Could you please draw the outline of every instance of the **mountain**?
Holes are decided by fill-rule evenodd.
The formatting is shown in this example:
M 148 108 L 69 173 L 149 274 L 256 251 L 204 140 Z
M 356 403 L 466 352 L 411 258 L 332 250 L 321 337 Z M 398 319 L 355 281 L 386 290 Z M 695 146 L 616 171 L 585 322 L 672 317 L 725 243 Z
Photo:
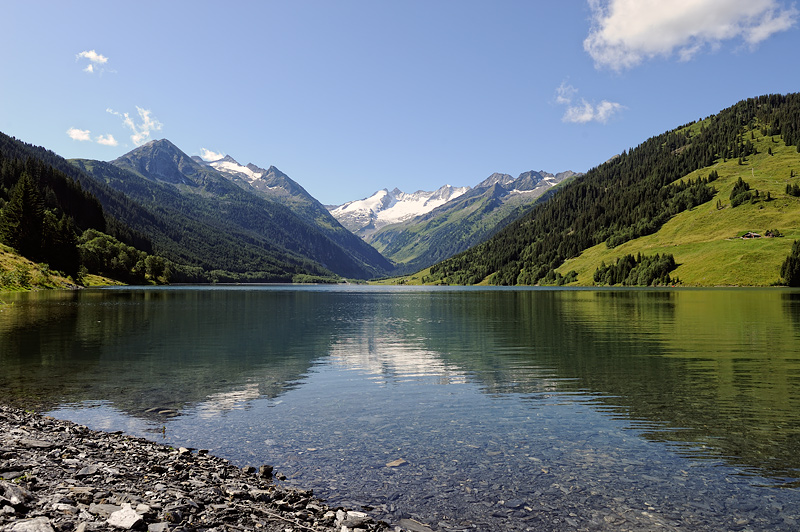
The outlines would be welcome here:
M 227 154 L 222 160 L 206 161 L 198 157 L 191 158 L 196 162 L 211 168 L 244 190 L 263 198 L 288 207 L 296 214 L 323 233 L 329 239 L 352 255 L 354 259 L 366 265 L 373 276 L 392 269 L 393 265 L 377 251 L 340 224 L 322 204 L 312 196 L 300 185 L 272 165 L 266 170 L 251 163 L 243 166 Z
M 546 202 L 539 205 L 483 243 L 431 267 L 424 280 L 428 283 L 521 285 L 554 284 L 576 281 L 582 285 L 674 281 L 695 285 L 767 285 L 780 282 L 780 267 L 792 248 L 792 240 L 800 237 L 800 191 L 797 178 L 800 171 L 800 94 L 762 96 L 745 100 L 701 121 L 687 124 L 649 139 L 566 184 Z M 654 271 L 666 264 L 666 270 Z
M 391 191 L 385 189 L 378 191 L 368 198 L 349 202 L 339 206 L 331 207 L 330 213 L 345 227 L 354 233 L 364 238 L 368 237 L 378 230 L 388 225 L 405 221 L 425 214 L 470 190 L 470 187 L 453 187 L 449 185 L 445 185 L 432 192 L 420 191 L 409 194 L 396 188 Z
M 368 278 L 382 273 L 385 262 L 377 264 L 364 261 L 359 255 L 334 242 L 319 229 L 284 205 L 259 197 L 235 184 L 216 170 L 191 158 L 167 140 L 156 140 L 148 143 L 110 162 L 78 160 L 75 164 L 86 171 L 98 181 L 124 193 L 136 207 L 129 210 L 108 207 L 128 223 L 151 239 L 157 252 L 177 262 L 199 267 L 206 271 L 219 270 L 223 280 L 289 280 L 300 274 L 323 276 L 334 274 L 354 278 Z
M 358 227 L 356 231 L 369 243 L 397 265 L 396 275 L 420 270 L 479 243 L 518 217 L 549 189 L 577 175 L 570 171 L 554 175 L 546 172 L 528 171 L 515 178 L 507 174 L 494 173 L 473 188 L 467 187 L 456 188 L 445 186 L 434 192 L 420 192 L 405 194 L 396 189 L 392 192 L 380 191 L 366 200 L 347 203 L 331 211 L 345 226 Z

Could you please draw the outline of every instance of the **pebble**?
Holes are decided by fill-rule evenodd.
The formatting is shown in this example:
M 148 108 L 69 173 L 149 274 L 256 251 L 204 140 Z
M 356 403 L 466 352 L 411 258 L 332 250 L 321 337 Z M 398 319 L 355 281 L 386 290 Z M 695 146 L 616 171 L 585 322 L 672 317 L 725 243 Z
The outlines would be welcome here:
M 385 522 L 377 521 L 365 512 L 329 507 L 307 490 L 274 484 L 272 466 L 238 468 L 206 451 L 195 453 L 189 448 L 174 449 L 145 439 L 91 430 L 79 425 L 0 405 L 0 532 L 92 532 L 102 530 L 146 530 L 150 532 L 221 532 L 227 530 L 257 530 L 263 532 L 380 532 L 390 528 Z

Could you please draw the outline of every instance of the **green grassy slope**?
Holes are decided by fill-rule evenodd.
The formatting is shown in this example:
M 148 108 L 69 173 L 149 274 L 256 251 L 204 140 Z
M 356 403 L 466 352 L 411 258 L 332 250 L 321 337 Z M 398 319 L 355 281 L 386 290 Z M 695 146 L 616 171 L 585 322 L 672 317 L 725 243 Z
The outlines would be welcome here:
M 484 243 L 431 267 L 428 282 L 452 284 L 488 283 L 501 285 L 561 283 L 572 278 L 568 272 L 577 271 L 579 284 L 593 284 L 593 273 L 602 261 L 612 265 L 618 257 L 629 254 L 671 253 L 680 267 L 670 274 L 691 285 L 767 285 L 779 282 L 780 268 L 800 230 L 796 198 L 787 194 L 786 185 L 795 178 L 800 140 L 800 93 L 784 95 L 766 95 L 743 100 L 698 123 L 689 124 L 651 138 L 590 171 Z M 733 208 L 729 196 L 737 180 L 741 178 L 761 194 L 754 201 Z M 777 229 L 786 236 L 742 241 L 739 237 L 748 230 L 764 234 L 769 229 Z
M 573 269 L 578 272 L 578 285 L 592 285 L 594 270 L 604 261 L 607 265 L 626 254 L 672 253 L 679 266 L 672 275 L 688 286 L 711 286 L 734 285 L 762 286 L 780 283 L 780 266 L 788 254 L 794 239 L 800 239 L 800 198 L 785 194 L 786 184 L 800 184 L 800 155 L 795 146 L 786 146 L 780 136 L 762 135 L 760 129 L 754 129 L 752 141 L 759 153 L 750 156 L 740 165 L 737 159 L 721 160 L 712 166 L 695 171 L 685 177 L 694 179 L 708 175 L 711 170 L 717 170 L 720 178 L 713 183 L 718 192 L 712 201 L 676 215 L 656 233 L 632 240 L 612 249 L 602 243 L 586 250 L 578 257 L 567 261 L 557 270 L 563 274 Z M 760 200 L 732 207 L 729 197 L 734 184 L 739 177 L 759 191 Z M 780 238 L 739 239 L 746 232 L 763 234 L 769 229 L 778 229 L 784 236 Z M 764 197 L 768 191 L 771 197 L 768 202 Z M 749 140 L 749 132 L 742 136 Z
M 13 249 L 0 243 L 0 291 L 14 291 L 36 289 L 61 288 L 67 287 L 71 284 L 69 280 L 49 271 L 44 267 L 16 254 Z M 0 310 L 3 304 L 0 299 Z

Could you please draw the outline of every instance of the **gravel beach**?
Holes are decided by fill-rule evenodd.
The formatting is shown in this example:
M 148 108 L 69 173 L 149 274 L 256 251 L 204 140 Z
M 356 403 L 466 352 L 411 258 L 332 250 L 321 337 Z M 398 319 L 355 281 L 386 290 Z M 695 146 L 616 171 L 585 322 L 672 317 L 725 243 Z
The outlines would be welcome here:
M 364 512 L 329 507 L 313 497 L 312 492 L 286 487 L 274 482 L 271 466 L 265 465 L 240 468 L 203 450 L 176 449 L 140 438 L 91 430 L 83 426 L 6 406 L 0 406 L 0 532 L 81 532 L 98 530 L 199 531 L 224 531 L 253 530 L 269 532 L 370 532 L 387 530 L 416 532 L 430 529 L 411 520 L 398 526 L 377 522 Z

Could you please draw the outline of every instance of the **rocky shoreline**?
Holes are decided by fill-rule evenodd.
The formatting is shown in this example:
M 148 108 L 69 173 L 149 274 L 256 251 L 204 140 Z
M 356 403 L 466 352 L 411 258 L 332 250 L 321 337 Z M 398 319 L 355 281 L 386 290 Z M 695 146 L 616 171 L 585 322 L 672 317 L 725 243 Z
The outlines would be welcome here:
M 203 450 L 177 449 L 140 438 L 91 430 L 83 426 L 6 406 L 0 406 L 0 532 L 88 532 L 98 530 L 147 530 L 153 532 L 183 531 L 346 532 L 361 532 L 430 530 L 414 522 L 391 528 L 386 522 L 377 522 L 364 512 L 329 507 L 313 497 L 312 492 L 283 486 L 272 481 L 272 466 L 239 468 Z

